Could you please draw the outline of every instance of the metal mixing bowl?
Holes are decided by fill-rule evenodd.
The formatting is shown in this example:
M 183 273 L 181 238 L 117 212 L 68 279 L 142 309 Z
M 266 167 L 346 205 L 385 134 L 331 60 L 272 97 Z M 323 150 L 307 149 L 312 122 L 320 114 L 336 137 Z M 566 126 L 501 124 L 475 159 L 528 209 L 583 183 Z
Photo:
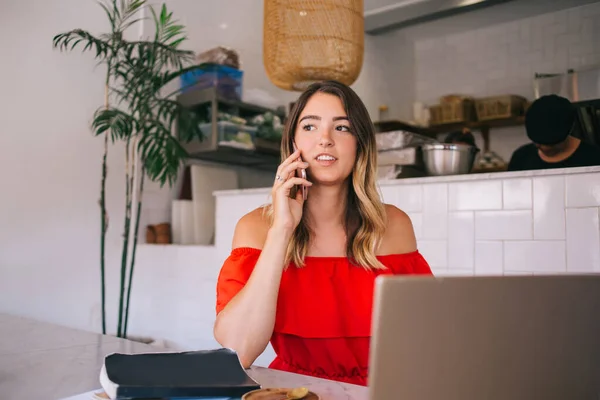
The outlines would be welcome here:
M 464 174 L 471 172 L 475 159 L 475 157 L 479 149 L 473 146 L 462 144 L 453 144 L 437 143 L 435 144 L 424 144 L 421 146 L 423 157 L 423 161 L 428 175 L 438 176 Z

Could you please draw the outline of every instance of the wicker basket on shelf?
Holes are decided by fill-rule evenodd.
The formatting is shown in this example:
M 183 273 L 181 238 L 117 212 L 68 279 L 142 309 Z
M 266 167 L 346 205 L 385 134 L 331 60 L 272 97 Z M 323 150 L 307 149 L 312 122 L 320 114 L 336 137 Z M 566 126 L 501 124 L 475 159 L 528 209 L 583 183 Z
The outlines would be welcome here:
M 430 125 L 443 125 L 448 124 L 469 122 L 474 121 L 476 117 L 475 108 L 475 103 L 472 98 L 465 97 L 461 98 L 454 98 L 451 100 L 444 98 L 440 99 L 440 104 L 429 107 L 430 113 Z
M 514 118 L 515 117 L 524 115 L 527 105 L 527 99 L 521 96 L 513 95 L 504 95 L 500 96 L 497 96 L 482 98 L 475 101 L 477 116 L 478 120 L 482 121 Z
M 364 11 L 363 0 L 264 0 L 263 60 L 268 77 L 278 87 L 286 90 L 301 91 L 315 81 L 332 79 L 350 85 L 356 80 L 362 68 L 364 48 Z

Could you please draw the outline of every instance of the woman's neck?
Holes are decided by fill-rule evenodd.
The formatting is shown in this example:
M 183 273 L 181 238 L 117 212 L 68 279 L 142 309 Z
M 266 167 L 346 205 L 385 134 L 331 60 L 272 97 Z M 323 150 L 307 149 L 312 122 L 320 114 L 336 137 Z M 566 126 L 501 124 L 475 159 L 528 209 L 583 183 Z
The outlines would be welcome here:
M 309 223 L 313 229 L 337 227 L 343 224 L 348 192 L 348 182 L 343 185 L 337 186 L 316 186 L 311 187 L 308 194 L 308 198 L 306 206 L 306 210 Z

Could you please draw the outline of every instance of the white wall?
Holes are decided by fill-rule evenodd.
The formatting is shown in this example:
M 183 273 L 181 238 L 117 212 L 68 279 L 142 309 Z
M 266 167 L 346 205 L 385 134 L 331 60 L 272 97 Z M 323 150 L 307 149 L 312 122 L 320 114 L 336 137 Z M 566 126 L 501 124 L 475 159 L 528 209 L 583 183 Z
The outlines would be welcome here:
M 95 68 L 95 62 L 90 55 L 62 54 L 52 49 L 52 38 L 57 33 L 80 27 L 96 32 L 106 29 L 104 18 L 94 2 L 75 0 L 41 2 L 31 1 L 3 2 L 0 18 L 0 47 L 4 50 L 0 70 L 4 78 L 0 100 L 2 123 L 0 169 L 4 188 L 0 202 L 0 311 L 7 311 L 87 329 L 99 329 L 99 196 L 102 141 L 93 137 L 89 129 L 92 113 L 104 102 L 103 71 Z M 123 189 L 119 172 L 123 170 L 122 151 L 112 148 L 109 154 L 110 178 L 107 185 L 111 222 L 108 244 L 109 277 L 114 285 L 122 211 Z M 108 297 L 115 298 L 115 292 L 111 290 Z
M 400 64 L 386 66 L 385 75 L 390 79 L 397 79 L 396 84 L 404 88 L 395 99 L 395 110 L 398 117 L 412 120 L 412 101 L 420 101 L 430 105 L 438 102 L 440 96 L 453 93 L 469 94 L 478 97 L 507 94 L 520 94 L 533 101 L 533 78 L 535 72 L 564 72 L 569 68 L 577 69 L 600 64 L 600 49 L 597 39 L 600 35 L 600 2 L 570 8 L 577 1 L 563 0 L 552 2 L 537 0 L 520 0 L 498 5 L 481 10 L 376 36 L 377 39 L 385 37 L 390 45 L 389 50 L 402 55 Z M 491 148 L 507 161 L 514 150 L 528 141 L 523 127 L 491 130 Z M 478 145 L 483 146 L 483 140 L 477 135 Z

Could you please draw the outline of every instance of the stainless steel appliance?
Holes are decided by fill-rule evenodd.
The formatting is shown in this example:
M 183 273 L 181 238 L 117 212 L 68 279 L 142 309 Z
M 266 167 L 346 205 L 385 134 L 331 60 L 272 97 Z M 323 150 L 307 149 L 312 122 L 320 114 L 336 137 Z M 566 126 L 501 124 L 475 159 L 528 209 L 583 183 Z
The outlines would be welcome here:
M 480 150 L 476 147 L 465 144 L 458 144 L 438 143 L 436 144 L 424 144 L 421 146 L 425 168 L 429 175 L 437 176 L 467 174 L 471 172 L 475 159 L 476 155 Z
M 415 133 L 401 130 L 376 133 L 376 137 L 378 156 L 378 177 L 390 179 L 409 177 L 425 176 L 426 174 L 422 154 L 420 148 L 420 144 L 436 142 L 435 139 Z

